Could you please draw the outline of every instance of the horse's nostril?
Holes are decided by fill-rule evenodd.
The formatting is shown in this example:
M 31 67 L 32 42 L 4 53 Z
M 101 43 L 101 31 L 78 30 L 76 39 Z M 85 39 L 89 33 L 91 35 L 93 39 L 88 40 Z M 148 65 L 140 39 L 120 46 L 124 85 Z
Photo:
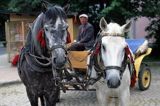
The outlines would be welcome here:
M 118 84 L 119 87 L 121 83 L 121 82 L 119 79 Z
M 108 87 L 111 88 L 111 84 L 109 79 L 107 82 Z
M 108 87 L 111 88 L 118 88 L 119 87 L 121 83 L 120 80 L 115 81 L 109 80 L 107 82 Z

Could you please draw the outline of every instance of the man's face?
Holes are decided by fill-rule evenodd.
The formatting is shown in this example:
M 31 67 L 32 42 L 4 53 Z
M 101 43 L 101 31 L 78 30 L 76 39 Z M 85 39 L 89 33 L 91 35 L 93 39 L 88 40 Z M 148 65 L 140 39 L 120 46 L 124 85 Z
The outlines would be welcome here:
M 80 19 L 80 23 L 83 25 L 87 23 L 88 21 L 89 20 L 85 17 L 81 17 Z

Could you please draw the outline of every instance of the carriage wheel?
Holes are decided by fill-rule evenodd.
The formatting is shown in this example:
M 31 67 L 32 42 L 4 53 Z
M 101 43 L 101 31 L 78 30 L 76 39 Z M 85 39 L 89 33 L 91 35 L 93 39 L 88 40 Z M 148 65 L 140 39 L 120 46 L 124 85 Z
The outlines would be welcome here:
M 142 64 L 141 67 L 138 77 L 138 81 L 139 89 L 142 91 L 147 90 L 149 88 L 151 81 L 151 73 L 150 69 L 146 64 Z

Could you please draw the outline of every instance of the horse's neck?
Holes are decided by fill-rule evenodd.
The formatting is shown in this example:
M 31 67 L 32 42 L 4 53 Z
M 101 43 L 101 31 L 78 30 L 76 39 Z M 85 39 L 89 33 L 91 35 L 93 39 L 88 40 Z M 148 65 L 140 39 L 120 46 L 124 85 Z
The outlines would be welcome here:
M 40 30 L 41 29 L 43 28 L 43 20 L 44 14 L 42 12 L 36 19 L 34 22 L 32 27 L 31 30 L 32 35 L 33 39 L 36 39 L 36 37 L 38 33 Z
M 39 44 L 39 42 L 37 40 L 37 35 L 40 30 L 41 28 L 42 30 L 43 25 L 42 27 L 43 23 L 43 19 L 42 21 L 43 15 L 43 13 L 41 13 L 36 19 L 33 23 L 33 24 L 30 30 L 29 31 L 27 38 L 26 45 L 30 50 L 29 50 L 32 54 L 39 55 L 43 55 L 42 51 L 43 53 L 43 51 Z
M 130 85 L 131 75 L 128 65 L 127 65 L 122 77 L 122 83 L 123 81 L 125 85 L 128 84 Z

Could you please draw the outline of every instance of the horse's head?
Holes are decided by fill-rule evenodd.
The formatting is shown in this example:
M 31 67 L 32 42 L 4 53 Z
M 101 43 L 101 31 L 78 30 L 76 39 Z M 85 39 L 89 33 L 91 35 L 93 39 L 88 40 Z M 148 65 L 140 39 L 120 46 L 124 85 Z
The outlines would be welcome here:
M 102 34 L 101 43 L 101 51 L 100 53 L 102 61 L 104 65 L 104 69 L 105 81 L 106 81 L 109 88 L 116 88 L 120 86 L 121 82 L 122 76 L 126 68 L 126 63 L 127 57 L 126 59 L 126 54 L 125 49 L 126 51 L 127 43 L 125 42 L 125 38 L 121 36 L 125 33 L 124 32 L 128 31 L 128 29 L 130 25 L 130 23 L 126 24 L 122 26 L 118 25 L 119 24 L 113 23 L 107 24 L 107 23 L 103 17 L 100 22 L 100 27 L 102 31 L 101 36 Z
M 61 7 L 55 6 L 53 7 L 51 7 L 47 9 L 44 13 L 45 14 L 44 27 L 43 25 L 45 35 L 46 37 L 46 41 L 47 47 L 50 51 L 51 49 L 52 58 L 52 62 L 53 66 L 55 66 L 57 68 L 61 68 L 65 65 L 66 61 L 66 49 L 65 47 L 67 35 L 67 31 L 68 25 L 66 21 L 66 17 L 67 17 L 65 13 Z
M 36 53 L 33 54 L 37 54 L 41 57 L 47 57 L 52 58 L 52 66 L 55 68 L 59 69 L 63 68 L 66 62 L 66 48 L 65 48 L 67 36 L 67 31 L 68 25 L 66 21 L 67 17 L 64 10 L 60 6 L 56 6 L 56 5 L 54 6 L 46 7 L 43 11 L 37 18 L 34 22 L 31 30 L 32 36 L 34 43 L 34 48 Z

